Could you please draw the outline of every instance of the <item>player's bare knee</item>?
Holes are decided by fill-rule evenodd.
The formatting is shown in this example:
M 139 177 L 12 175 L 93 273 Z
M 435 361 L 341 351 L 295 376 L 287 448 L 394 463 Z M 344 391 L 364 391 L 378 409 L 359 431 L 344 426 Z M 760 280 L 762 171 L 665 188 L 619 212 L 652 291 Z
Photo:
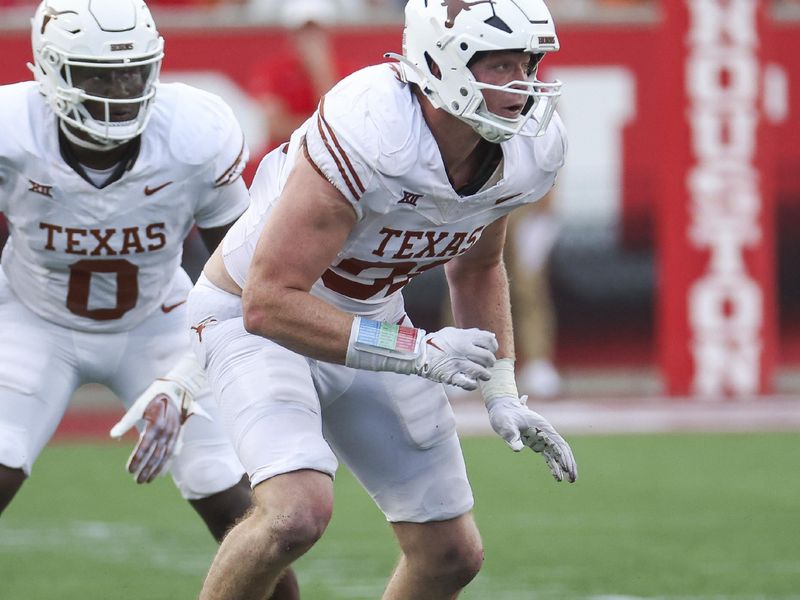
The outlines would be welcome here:
M 446 554 L 443 563 L 447 571 L 445 575 L 450 578 L 456 588 L 460 588 L 466 586 L 478 573 L 483 565 L 484 557 L 484 552 L 481 544 L 477 544 L 464 547 L 451 547 Z
M 483 546 L 479 543 L 463 545 L 455 541 L 442 548 L 434 563 L 438 566 L 437 577 L 445 578 L 451 582 L 456 589 L 463 587 L 475 578 L 483 565 Z
M 417 569 L 423 570 L 428 578 L 454 590 L 463 588 L 477 575 L 482 566 L 484 558 L 483 546 L 478 539 L 466 543 L 462 540 L 454 539 L 442 544 L 438 544 L 423 555 L 409 558 Z
M 288 554 L 299 556 L 311 548 L 320 538 L 324 532 L 330 520 L 330 514 L 323 510 L 311 510 L 309 511 L 295 511 L 276 515 L 272 523 L 273 527 L 281 541 L 281 548 Z
M 250 514 L 250 525 L 256 530 L 260 532 L 260 537 L 264 545 L 264 552 L 276 552 L 293 560 L 308 551 L 320 538 L 324 532 L 330 520 L 332 512 L 329 508 L 318 504 L 300 503 L 296 506 L 274 507 L 266 510 L 256 507 Z
M 275 545 L 281 554 L 297 557 L 301 555 L 313 546 L 323 534 L 332 516 L 332 494 L 328 489 L 311 486 L 297 493 L 281 494 L 262 493 L 258 487 L 254 496 L 255 506 L 251 513 L 251 524 L 261 532 L 262 539 L 270 545 Z

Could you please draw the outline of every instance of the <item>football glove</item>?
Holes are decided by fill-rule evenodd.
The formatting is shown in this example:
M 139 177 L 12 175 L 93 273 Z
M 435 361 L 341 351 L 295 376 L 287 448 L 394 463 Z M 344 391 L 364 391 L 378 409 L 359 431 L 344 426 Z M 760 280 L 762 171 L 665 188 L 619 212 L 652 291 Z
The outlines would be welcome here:
M 561 481 L 566 477 L 569 482 L 575 482 L 577 478 L 577 466 L 570 446 L 546 419 L 526 406 L 527 396 L 519 398 L 505 396 L 488 400 L 486 404 L 492 428 L 507 444 L 515 452 L 521 451 L 525 446 L 542 455 L 552 475 L 557 481 Z
M 140 421 L 144 423 L 137 442 L 126 464 L 127 471 L 132 474 L 137 483 L 149 483 L 167 469 L 172 457 L 179 451 L 183 423 L 194 413 L 210 419 L 209 415 L 192 400 L 205 380 L 199 365 L 192 355 L 187 355 L 164 377 L 156 380 L 136 399 L 130 408 L 110 431 L 111 438 L 120 438 Z
M 451 384 L 469 390 L 477 389 L 479 380 L 487 381 L 492 377 L 489 369 L 494 363 L 498 344 L 493 333 L 477 329 L 463 329 L 448 327 L 427 335 L 424 330 L 390 323 L 377 321 L 357 316 L 353 320 L 345 364 L 349 367 L 377 371 L 392 371 L 403 374 L 416 374 L 437 382 Z
M 498 344 L 493 333 L 473 328 L 469 329 L 461 329 L 453 327 L 446 327 L 438 331 L 425 335 L 421 345 L 421 351 L 415 362 L 415 373 L 431 380 L 460 387 L 467 390 L 477 389 L 479 380 L 487 381 L 492 377 L 488 369 L 494 364 Z

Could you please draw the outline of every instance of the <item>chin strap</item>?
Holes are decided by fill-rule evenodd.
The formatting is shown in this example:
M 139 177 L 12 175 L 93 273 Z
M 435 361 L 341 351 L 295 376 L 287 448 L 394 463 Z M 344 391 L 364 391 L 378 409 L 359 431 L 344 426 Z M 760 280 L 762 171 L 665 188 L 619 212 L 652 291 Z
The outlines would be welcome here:
M 131 140 L 110 140 L 101 142 L 95 139 L 87 140 L 78 136 L 64 121 L 59 120 L 60 129 L 69 142 L 84 149 L 104 152 L 111 150 L 124 144 Z
M 417 76 L 421 81 L 422 77 L 423 79 L 421 71 L 417 68 L 415 64 L 408 60 L 405 56 L 392 52 L 387 52 L 382 55 L 386 58 L 397 60 L 403 67 L 407 67 L 411 69 Z M 401 69 L 402 79 L 405 82 L 409 82 L 405 69 Z
M 401 67 L 400 70 L 402 81 L 406 83 L 414 83 L 418 85 L 423 93 L 435 108 L 441 108 L 441 103 L 437 102 L 430 90 L 426 90 L 423 83 L 426 77 L 418 67 L 404 56 L 393 52 L 388 52 L 384 54 L 384 58 L 390 58 L 398 61 Z M 409 78 L 407 68 L 414 76 L 414 78 Z

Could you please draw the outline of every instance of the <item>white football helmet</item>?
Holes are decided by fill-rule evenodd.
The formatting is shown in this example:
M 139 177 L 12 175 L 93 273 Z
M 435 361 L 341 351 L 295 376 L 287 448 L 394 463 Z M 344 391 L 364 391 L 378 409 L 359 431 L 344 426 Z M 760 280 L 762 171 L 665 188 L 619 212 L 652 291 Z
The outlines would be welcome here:
M 403 37 L 403 56 L 386 54 L 401 61 L 406 79 L 417 84 L 433 105 L 446 111 L 471 125 L 477 133 L 490 142 L 503 142 L 521 131 L 532 115 L 539 126 L 522 134 L 537 136 L 543 134 L 552 116 L 560 92 L 561 82 L 544 83 L 536 79 L 536 67 L 526 81 L 515 81 L 501 87 L 477 81 L 468 67 L 471 59 L 479 52 L 502 50 L 520 50 L 533 53 L 538 62 L 545 53 L 558 51 L 559 43 L 551 15 L 543 0 L 408 0 L 405 10 L 405 27 Z M 488 111 L 482 93 L 483 89 L 492 89 L 519 94 L 528 98 L 525 107 L 516 118 L 504 118 Z M 435 76 L 430 67 L 437 64 L 442 77 Z
M 143 0 L 44 0 L 38 7 L 32 20 L 32 44 L 34 63 L 30 67 L 42 93 L 61 122 L 61 129 L 73 141 L 90 148 L 101 149 L 117 146 L 141 134 L 149 120 L 163 55 L 164 41 L 157 31 L 149 10 Z M 110 83 L 117 79 L 134 77 L 136 82 L 131 93 L 119 93 L 119 84 Z M 95 86 L 81 84 L 77 75 L 88 72 L 97 74 L 97 80 L 107 83 Z M 65 125 L 87 133 L 94 143 L 83 143 Z M 85 105 L 87 101 L 94 105 L 95 117 Z M 114 85 L 119 97 L 114 97 Z

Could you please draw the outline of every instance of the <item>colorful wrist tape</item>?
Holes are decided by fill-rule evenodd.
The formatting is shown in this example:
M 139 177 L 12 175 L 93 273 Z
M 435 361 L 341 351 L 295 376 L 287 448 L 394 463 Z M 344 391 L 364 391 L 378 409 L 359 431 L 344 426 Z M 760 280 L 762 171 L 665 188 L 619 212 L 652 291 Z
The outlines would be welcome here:
M 417 351 L 418 341 L 421 330 L 411 327 L 402 326 L 395 324 L 360 318 L 358 322 L 358 328 L 356 340 L 356 347 L 362 350 L 388 354 L 415 355 Z

